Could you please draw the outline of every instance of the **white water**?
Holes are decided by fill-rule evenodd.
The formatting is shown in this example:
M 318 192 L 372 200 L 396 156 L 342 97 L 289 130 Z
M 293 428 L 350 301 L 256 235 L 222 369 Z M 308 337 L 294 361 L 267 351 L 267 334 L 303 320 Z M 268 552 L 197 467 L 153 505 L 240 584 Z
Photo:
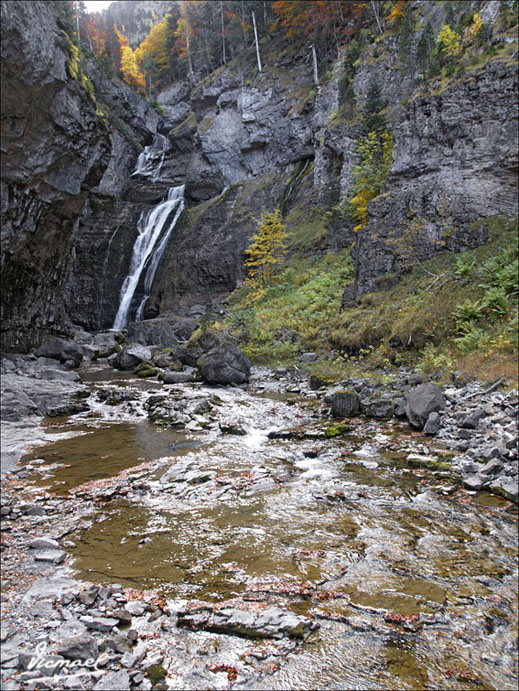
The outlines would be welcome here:
M 150 291 L 154 276 L 170 235 L 177 222 L 184 207 L 184 185 L 169 189 L 168 200 L 162 202 L 152 210 L 142 214 L 138 222 L 138 236 L 135 242 L 128 276 L 124 280 L 121 290 L 119 307 L 112 329 L 119 330 L 125 327 L 129 320 L 131 304 L 142 273 L 149 259 L 150 261 L 145 280 L 145 290 Z M 176 212 L 165 232 L 163 232 L 164 227 L 174 208 Z M 138 312 L 142 313 L 147 296 L 139 307 Z
M 135 169 L 132 174 L 132 177 L 137 175 L 151 177 L 152 181 L 158 180 L 160 175 L 161 169 L 164 162 L 165 154 L 169 147 L 169 140 L 164 136 L 160 134 L 154 135 L 152 145 L 145 147 L 143 151 L 139 155 L 137 160 Z

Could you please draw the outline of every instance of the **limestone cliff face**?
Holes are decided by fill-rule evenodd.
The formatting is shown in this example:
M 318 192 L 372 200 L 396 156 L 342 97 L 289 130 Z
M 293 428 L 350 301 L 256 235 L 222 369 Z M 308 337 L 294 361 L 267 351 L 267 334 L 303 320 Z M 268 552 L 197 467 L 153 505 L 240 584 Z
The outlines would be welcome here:
M 83 87 L 67 75 L 68 48 L 66 38 L 56 23 L 51 2 L 1 2 L 2 43 L 1 86 L 2 115 L 1 204 L 2 246 L 2 343 L 4 349 L 24 350 L 36 344 L 45 331 L 59 331 L 66 328 L 67 322 L 63 307 L 63 287 L 70 263 L 72 230 L 89 191 L 101 178 L 108 161 L 109 137 Z
M 411 264 L 429 257 L 435 252 L 447 249 L 456 252 L 485 243 L 487 235 L 484 219 L 496 215 L 517 215 L 518 129 L 517 114 L 517 66 L 494 62 L 455 83 L 441 93 L 414 100 L 394 117 L 394 138 L 393 161 L 384 193 L 370 203 L 368 210 L 368 226 L 359 233 L 353 252 L 356 269 L 356 283 L 346 289 L 344 304 L 382 285 L 386 279 L 393 281 Z
M 116 314 L 121 286 L 128 272 L 139 216 L 166 198 L 170 187 L 185 184 L 187 210 L 172 234 L 158 270 L 144 315 L 149 318 L 165 312 L 188 312 L 195 303 L 219 302 L 244 280 L 244 254 L 262 210 L 280 206 L 295 238 L 312 229 L 304 249 L 308 254 L 351 246 L 356 272 L 355 282 L 345 288 L 344 306 L 366 293 L 393 283 L 413 263 L 445 249 L 457 251 L 486 242 L 486 217 L 517 213 L 517 63 L 505 57 L 494 58 L 426 92 L 399 68 L 397 39 L 389 33 L 381 46 L 365 45 L 352 82 L 354 101 L 341 108 L 338 85 L 344 67 L 342 55 L 316 94 L 308 51 L 296 55 L 285 50 L 266 54 L 261 79 L 254 75 L 253 54 L 239 63 L 221 69 L 194 86 L 179 81 L 157 97 L 166 112 L 162 116 L 130 88 L 103 75 L 93 63 L 86 67 L 99 103 L 105 105 L 112 134 L 110 153 L 108 136 L 81 86 L 66 76 L 67 45 L 54 20 L 51 3 L 39 2 L 2 3 L 3 33 L 3 158 L 2 205 L 4 241 L 5 344 L 9 347 L 29 347 L 44 329 L 62 329 L 68 320 L 90 329 L 110 327 Z M 394 138 L 393 160 L 383 192 L 368 205 L 368 225 L 355 235 L 353 224 L 332 213 L 333 206 L 351 198 L 359 117 L 371 80 L 377 80 L 388 102 L 387 119 Z M 441 3 L 416 3 L 436 28 L 444 21 Z M 136 290 L 133 314 L 144 293 L 141 285 Z M 132 3 L 132 11 L 154 3 Z M 146 151 L 147 166 L 138 167 Z

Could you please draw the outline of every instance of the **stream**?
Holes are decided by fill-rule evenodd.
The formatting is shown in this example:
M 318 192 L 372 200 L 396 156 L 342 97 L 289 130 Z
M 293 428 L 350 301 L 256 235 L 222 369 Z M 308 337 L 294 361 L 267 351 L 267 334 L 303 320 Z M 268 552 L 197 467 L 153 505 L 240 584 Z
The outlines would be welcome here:
M 440 462 L 438 470 L 411 467 L 406 459 L 411 452 L 447 457 L 440 445 L 402 424 L 353 419 L 349 431 L 336 437 L 317 394 L 275 378 L 268 370 L 257 371 L 248 388 L 217 388 L 194 384 L 168 386 L 92 365 L 81 374 L 93 391 L 89 411 L 66 419 L 46 419 L 46 430 L 68 434 L 24 457 L 31 482 L 60 498 L 71 494 L 87 508 L 67 535 L 69 562 L 79 580 L 100 584 L 117 583 L 129 591 L 152 591 L 169 601 L 173 613 L 188 600 L 216 604 L 235 599 L 261 605 L 274 605 L 310 619 L 317 625 L 300 640 L 267 640 L 263 639 L 173 628 L 162 635 L 167 688 L 344 689 L 516 688 L 517 674 L 517 523 L 508 501 L 494 495 L 463 491 Z M 177 429 L 152 422 L 148 417 L 146 399 L 157 395 L 173 397 L 194 413 L 189 425 Z M 121 403 L 106 404 L 107 392 L 124 392 Z M 92 502 L 89 490 L 105 486 L 109 492 Z M 122 478 L 123 490 L 110 493 L 113 481 Z

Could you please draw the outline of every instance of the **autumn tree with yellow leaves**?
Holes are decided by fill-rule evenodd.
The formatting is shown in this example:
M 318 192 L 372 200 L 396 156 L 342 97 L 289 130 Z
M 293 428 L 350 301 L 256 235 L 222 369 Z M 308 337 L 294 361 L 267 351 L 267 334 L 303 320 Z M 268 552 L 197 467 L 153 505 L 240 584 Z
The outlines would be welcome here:
M 258 231 L 253 237 L 249 246 L 245 251 L 247 258 L 244 265 L 248 268 L 248 281 L 254 285 L 261 293 L 266 286 L 270 285 L 275 269 L 283 262 L 287 249 L 287 232 L 282 220 L 279 206 L 274 212 L 263 211 L 258 222 Z

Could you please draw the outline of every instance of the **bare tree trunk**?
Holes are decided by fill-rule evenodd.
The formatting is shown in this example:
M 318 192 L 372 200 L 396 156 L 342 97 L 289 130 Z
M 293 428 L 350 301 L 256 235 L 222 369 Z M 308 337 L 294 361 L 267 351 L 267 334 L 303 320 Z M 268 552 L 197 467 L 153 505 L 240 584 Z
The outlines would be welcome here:
M 186 45 L 188 62 L 188 66 L 190 82 L 194 82 L 194 74 L 191 56 L 190 45 L 190 37 L 189 28 L 186 23 Z
M 244 4 L 243 0 L 241 0 L 241 15 L 242 23 L 241 21 L 242 27 L 242 32 L 243 38 L 244 44 L 246 40 L 245 27 L 244 8 Z
M 371 0 L 371 2 L 370 3 L 378 25 L 379 33 L 382 34 L 383 32 L 380 22 L 379 13 L 379 9 L 377 5 L 374 1 L 375 0 Z
M 314 83 L 318 91 L 320 93 L 320 89 L 318 73 L 318 67 L 316 51 L 315 45 L 312 45 L 312 53 L 313 69 L 313 73 Z
M 260 73 L 262 72 L 262 68 L 260 54 L 258 38 L 257 31 L 255 15 L 254 11 L 252 11 L 252 14 L 254 31 L 256 50 L 258 69 Z
M 81 43 L 80 30 L 80 22 L 79 11 L 80 13 L 79 6 L 79 2 L 75 2 L 74 4 L 76 15 L 77 32 L 78 46 L 80 47 Z
M 225 42 L 224 23 L 224 19 L 223 0 L 220 0 L 221 22 L 222 40 L 223 60 L 224 66 L 226 63 L 226 47 Z

